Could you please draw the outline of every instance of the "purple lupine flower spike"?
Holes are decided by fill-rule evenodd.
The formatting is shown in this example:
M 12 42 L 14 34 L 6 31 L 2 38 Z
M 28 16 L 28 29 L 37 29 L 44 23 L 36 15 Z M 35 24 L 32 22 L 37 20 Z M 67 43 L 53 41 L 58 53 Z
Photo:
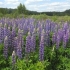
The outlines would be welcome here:
M 8 36 L 8 32 L 7 25 L 5 22 L 4 27 L 4 39 L 6 35 L 7 36 Z
M 30 32 L 28 32 L 28 36 L 26 38 L 26 42 L 25 53 L 28 54 L 30 53 L 31 49 L 31 37 Z
M 34 36 L 32 36 L 31 39 L 31 51 L 34 52 L 35 51 L 36 41 Z
M 0 24 L 0 43 L 2 43 L 4 39 L 4 30 L 2 26 L 3 26 L 1 22 Z
M 12 44 L 12 50 L 14 50 L 14 39 L 16 35 L 15 27 L 15 23 L 12 28 L 11 34 L 12 40 L 11 38 Z
M 18 41 L 18 37 L 15 37 L 14 40 L 13 44 L 15 52 L 17 52 Z
M 17 55 L 20 60 L 22 57 L 22 51 L 21 42 L 19 42 L 17 49 Z
M 45 36 L 46 41 L 45 39 L 46 42 L 46 45 L 49 46 L 50 46 L 50 32 L 48 31 L 46 31 Z
M 11 51 L 12 52 L 13 51 L 12 42 L 12 34 L 10 30 L 10 27 L 8 27 L 8 44 Z M 11 47 L 12 47 L 12 48 L 11 49 Z
M 16 55 L 15 51 L 13 51 L 12 56 L 12 65 L 15 65 L 16 61 Z
M 41 36 L 45 36 L 45 33 L 44 28 L 41 33 Z
M 56 39 L 57 37 L 55 32 L 52 36 L 52 43 L 55 44 L 56 43 Z
M 63 39 L 63 47 L 65 48 L 67 43 L 67 39 L 66 34 L 64 34 Z
M 36 30 L 35 27 L 32 33 L 33 36 L 36 36 Z
M 39 50 L 39 60 L 42 61 L 44 60 L 44 37 L 42 35 L 41 38 Z
M 16 29 L 15 23 L 12 28 L 12 37 L 15 37 L 16 36 L 16 32 L 15 27 Z
M 23 30 L 19 29 L 18 32 L 18 43 L 20 40 L 21 44 L 21 46 L 22 48 L 24 44 L 23 43 Z
M 56 42 L 56 47 L 58 50 L 60 43 L 60 37 L 61 36 L 57 35 Z
M 4 40 L 4 57 L 7 58 L 8 56 L 8 37 L 6 36 Z
M 16 55 L 15 51 L 13 51 L 12 56 L 12 70 L 15 70 L 17 68 L 15 67 L 16 61 Z

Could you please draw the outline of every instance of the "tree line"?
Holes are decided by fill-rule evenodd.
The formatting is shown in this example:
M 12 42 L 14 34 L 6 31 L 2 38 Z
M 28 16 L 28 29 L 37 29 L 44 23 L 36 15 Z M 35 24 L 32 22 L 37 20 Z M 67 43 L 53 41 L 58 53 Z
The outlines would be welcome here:
M 4 14 L 2 15 L 9 14 L 21 14 L 30 15 L 34 15 L 45 14 L 49 16 L 55 16 L 53 15 L 59 16 L 63 16 L 67 15 L 70 16 L 70 9 L 68 10 L 63 11 L 65 12 L 54 12 L 56 11 L 52 12 L 40 12 L 27 10 L 24 4 L 22 6 L 21 2 L 20 4 L 16 9 L 6 8 L 0 8 L 0 14 Z

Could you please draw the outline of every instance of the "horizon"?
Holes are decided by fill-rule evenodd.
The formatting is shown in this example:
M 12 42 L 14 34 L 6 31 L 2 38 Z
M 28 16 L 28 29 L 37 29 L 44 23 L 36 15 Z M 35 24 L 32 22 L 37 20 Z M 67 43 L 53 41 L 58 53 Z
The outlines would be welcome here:
M 17 0 L 13 1 L 15 0 L 0 0 L 0 7 L 5 8 L 9 8 L 16 9 L 17 7 L 17 5 L 18 7 L 20 3 L 25 5 L 26 8 L 31 11 L 44 12 L 62 12 L 68 9 L 70 9 L 70 0 L 56 0 L 58 1 L 54 0 L 35 0 L 37 1 L 33 0 L 19 0 L 21 1 Z

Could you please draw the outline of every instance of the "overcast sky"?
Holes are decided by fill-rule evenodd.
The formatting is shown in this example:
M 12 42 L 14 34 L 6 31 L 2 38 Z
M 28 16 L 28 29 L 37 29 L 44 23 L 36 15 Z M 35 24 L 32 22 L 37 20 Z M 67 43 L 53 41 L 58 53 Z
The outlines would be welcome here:
M 28 10 L 36 11 L 40 12 L 47 11 L 65 11 L 66 9 L 70 9 L 70 0 L 0 0 L 0 7 L 7 8 L 17 8 L 17 6 L 21 3 L 25 5 Z

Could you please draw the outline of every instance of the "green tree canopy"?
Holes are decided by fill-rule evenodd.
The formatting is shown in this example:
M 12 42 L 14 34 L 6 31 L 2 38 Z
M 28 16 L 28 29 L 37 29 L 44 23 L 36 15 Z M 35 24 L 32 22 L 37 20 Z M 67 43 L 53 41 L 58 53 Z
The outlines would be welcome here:
M 26 8 L 24 4 L 22 6 L 21 2 L 20 4 L 17 8 L 19 14 L 25 14 L 26 12 Z

